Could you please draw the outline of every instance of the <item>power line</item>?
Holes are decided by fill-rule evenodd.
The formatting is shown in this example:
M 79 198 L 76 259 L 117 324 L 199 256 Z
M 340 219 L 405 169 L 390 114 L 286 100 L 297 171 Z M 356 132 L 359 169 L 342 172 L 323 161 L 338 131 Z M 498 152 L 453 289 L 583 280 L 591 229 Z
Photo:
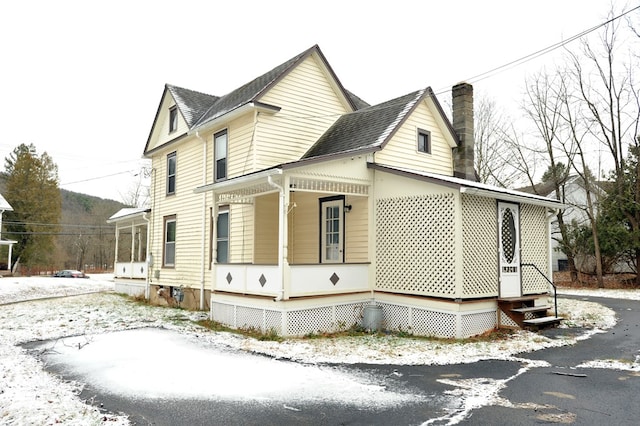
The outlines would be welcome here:
M 486 79 L 504 70 L 530 61 L 551 52 L 576 40 L 583 37 L 588 34 L 637 10 L 640 9 L 640 5 L 633 8 L 625 12 L 602 23 L 581 32 L 565 40 L 558 42 L 532 53 L 502 65 L 463 80 L 472 83 Z M 448 87 L 439 90 L 436 94 L 444 94 L 452 89 Z
M 65 227 L 88 228 L 93 228 L 114 229 L 116 225 L 99 225 L 77 224 L 68 224 L 46 223 L 31 222 L 9 221 L 3 221 L 3 224 L 18 225 L 44 226 L 58 226 Z

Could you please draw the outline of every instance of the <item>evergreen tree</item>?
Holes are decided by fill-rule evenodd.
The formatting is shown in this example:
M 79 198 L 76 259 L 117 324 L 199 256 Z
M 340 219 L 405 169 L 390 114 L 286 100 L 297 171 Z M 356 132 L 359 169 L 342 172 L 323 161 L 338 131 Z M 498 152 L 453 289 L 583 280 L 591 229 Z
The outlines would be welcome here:
M 57 166 L 46 152 L 39 156 L 33 144 L 20 144 L 5 160 L 5 170 L 7 174 L 6 188 L 4 196 L 14 209 L 12 212 L 7 212 L 6 232 L 8 237 L 19 242 L 14 248 L 12 263 L 19 259 L 21 264 L 29 269 L 50 266 L 54 251 L 56 235 L 59 231 L 59 224 L 61 213 L 61 196 L 58 184 L 58 171 Z

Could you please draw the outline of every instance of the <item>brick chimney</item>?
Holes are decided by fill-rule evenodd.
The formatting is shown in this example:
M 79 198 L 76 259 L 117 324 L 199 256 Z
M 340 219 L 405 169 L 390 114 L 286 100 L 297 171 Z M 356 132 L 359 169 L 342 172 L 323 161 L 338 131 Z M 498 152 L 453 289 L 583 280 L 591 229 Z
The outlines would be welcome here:
M 452 124 L 459 140 L 459 146 L 455 148 L 453 153 L 454 159 L 454 176 L 468 180 L 477 181 L 474 165 L 474 127 L 473 104 L 473 86 L 467 83 L 462 82 L 452 87 Z

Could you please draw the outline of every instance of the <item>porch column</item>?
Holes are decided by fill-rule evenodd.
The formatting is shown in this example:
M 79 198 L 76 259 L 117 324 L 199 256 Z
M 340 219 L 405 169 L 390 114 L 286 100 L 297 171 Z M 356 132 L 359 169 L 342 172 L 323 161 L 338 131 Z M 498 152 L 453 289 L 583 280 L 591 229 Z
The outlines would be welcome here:
M 211 217 L 212 225 L 212 234 L 210 239 L 211 243 L 211 251 L 212 255 L 211 264 L 211 274 L 212 279 L 211 286 L 211 294 L 215 291 L 217 284 L 216 276 L 217 278 L 217 220 L 219 209 L 218 201 L 218 197 L 216 193 L 213 193 L 213 197 L 212 218 Z
M 283 180 L 282 203 L 280 212 L 281 216 L 280 232 L 281 238 L 280 245 L 281 251 L 279 254 L 281 257 L 281 266 L 282 275 L 283 297 L 284 301 L 290 299 L 291 290 L 290 267 L 288 261 L 288 216 L 290 201 L 290 192 L 289 188 L 290 184 L 290 180 L 289 176 L 283 176 Z
M 10 272 L 12 270 L 11 265 L 12 252 L 12 248 L 13 244 L 9 244 L 8 255 L 7 268 Z
M 140 232 L 141 226 L 139 225 L 136 227 L 138 231 L 138 247 L 137 260 L 139 263 L 142 259 L 142 253 L 141 234 L 141 230 Z
M 135 260 L 135 225 L 132 221 L 131 228 L 131 248 L 130 261 L 132 265 Z
M 118 254 L 119 246 L 119 237 L 120 229 L 117 223 L 116 222 L 116 227 L 115 232 L 116 230 L 115 241 L 115 251 L 113 269 L 114 267 L 114 273 L 116 277 L 118 276 L 117 271 Z

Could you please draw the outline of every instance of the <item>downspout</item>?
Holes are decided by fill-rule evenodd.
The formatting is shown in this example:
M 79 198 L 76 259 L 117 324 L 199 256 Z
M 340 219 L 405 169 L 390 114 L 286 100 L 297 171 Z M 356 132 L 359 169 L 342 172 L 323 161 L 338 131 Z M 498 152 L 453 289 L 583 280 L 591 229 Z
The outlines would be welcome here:
M 200 283 L 200 304 L 199 309 L 204 311 L 205 283 L 205 274 L 206 266 L 205 268 L 206 256 L 206 224 L 207 220 L 206 192 L 203 192 L 202 197 L 202 219 L 201 242 L 201 260 Z M 207 145 L 206 140 L 200 135 L 199 130 L 195 132 L 196 137 L 203 142 L 203 155 L 202 178 L 202 182 L 203 186 L 206 185 L 207 167 Z
M 279 195 L 278 236 L 278 277 L 281 287 L 279 294 L 274 300 L 276 302 L 280 301 L 284 299 L 284 274 L 283 270 L 284 266 L 284 229 L 285 199 L 284 188 L 273 181 L 272 176 L 267 176 L 268 184 L 279 190 Z
M 150 253 L 151 231 L 150 233 L 151 227 L 151 220 L 148 213 L 144 213 L 143 218 L 147 223 L 146 247 L 146 251 L 145 255 L 147 264 L 147 270 L 145 286 L 145 299 L 149 301 L 150 293 L 150 278 L 151 269 L 153 266 L 153 258 Z

